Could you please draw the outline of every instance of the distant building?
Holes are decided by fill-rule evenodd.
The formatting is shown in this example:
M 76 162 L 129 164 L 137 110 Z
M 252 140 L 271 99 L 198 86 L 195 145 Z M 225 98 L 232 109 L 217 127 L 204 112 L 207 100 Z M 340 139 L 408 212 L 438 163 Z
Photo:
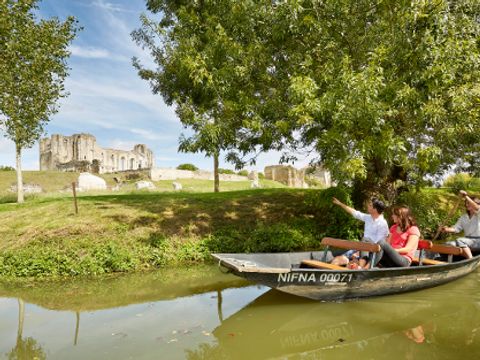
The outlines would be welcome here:
M 282 183 L 290 187 L 303 188 L 308 187 L 307 181 L 308 181 L 306 174 L 309 168 L 307 167 L 301 169 L 297 169 L 290 165 L 274 165 L 265 167 L 264 174 L 266 179 L 277 181 Z M 317 184 L 323 187 L 329 187 L 333 185 L 330 172 L 320 166 L 316 166 L 313 171 L 309 171 L 308 177 L 309 179 L 314 178 Z
M 282 183 L 290 187 L 302 188 L 307 187 L 305 180 L 305 169 L 301 169 L 299 170 L 290 165 L 272 165 L 264 168 L 265 179 L 277 181 Z
M 143 144 L 138 144 L 134 146 L 133 150 L 128 151 L 103 148 L 97 145 L 96 139 L 93 135 L 81 133 L 70 136 L 65 136 L 56 134 L 40 140 L 40 170 L 77 171 L 93 171 L 101 173 L 108 173 L 120 171 L 143 169 L 149 169 L 153 167 L 154 163 L 154 156 L 152 151 Z

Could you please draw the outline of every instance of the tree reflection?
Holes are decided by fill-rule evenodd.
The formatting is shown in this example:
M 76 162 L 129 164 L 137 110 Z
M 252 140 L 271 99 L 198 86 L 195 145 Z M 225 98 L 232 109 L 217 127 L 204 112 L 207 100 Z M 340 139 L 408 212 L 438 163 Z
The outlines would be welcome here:
M 25 305 L 23 299 L 18 299 L 19 307 L 19 318 L 17 335 L 16 344 L 14 348 L 7 354 L 8 360 L 26 360 L 37 359 L 39 360 L 46 359 L 46 354 L 42 347 L 38 344 L 36 340 L 30 337 L 23 339 L 23 332 L 25 309 Z

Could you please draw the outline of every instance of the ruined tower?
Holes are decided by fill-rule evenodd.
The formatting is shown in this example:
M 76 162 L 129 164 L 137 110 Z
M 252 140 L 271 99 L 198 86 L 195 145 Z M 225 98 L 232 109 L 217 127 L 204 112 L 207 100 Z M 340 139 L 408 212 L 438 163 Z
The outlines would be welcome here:
M 128 151 L 104 148 L 97 145 L 96 139 L 93 135 L 81 133 L 70 136 L 65 136 L 56 134 L 40 140 L 40 170 L 76 171 L 87 168 L 98 167 L 98 173 L 111 173 L 111 172 L 152 168 L 154 164 L 154 159 L 153 152 L 143 144 L 139 144 L 135 145 L 133 150 Z

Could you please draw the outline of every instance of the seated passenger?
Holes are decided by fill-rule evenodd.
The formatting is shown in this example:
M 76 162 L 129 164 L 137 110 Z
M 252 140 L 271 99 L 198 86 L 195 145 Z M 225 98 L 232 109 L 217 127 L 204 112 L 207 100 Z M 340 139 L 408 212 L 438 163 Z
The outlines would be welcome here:
M 368 214 L 359 211 L 343 203 L 334 197 L 333 202 L 355 218 L 364 222 L 364 235 L 362 241 L 377 243 L 381 240 L 385 240 L 388 235 L 388 225 L 383 215 L 385 208 L 385 204 L 381 201 L 373 197 L 367 204 L 367 210 Z M 332 260 L 332 264 L 339 265 L 347 265 L 350 260 L 353 264 L 358 263 L 358 266 L 354 266 L 351 268 L 361 268 L 365 267 L 368 258 L 364 259 L 359 257 L 360 254 L 354 250 L 350 250 L 341 255 L 337 256 Z
M 443 227 L 441 232 L 452 233 L 458 233 L 462 231 L 464 232 L 464 236 L 459 238 L 453 242 L 447 242 L 447 244 L 457 246 L 462 248 L 464 257 L 468 258 L 472 258 L 471 248 L 475 251 L 480 251 L 480 199 L 476 197 L 470 198 L 465 191 L 460 191 L 460 195 L 465 198 L 466 215 L 464 213 L 452 227 Z
M 378 242 L 382 250 L 382 254 L 380 258 L 380 263 L 386 267 L 406 267 L 410 266 L 420 238 L 420 232 L 412 215 L 409 208 L 405 206 L 398 206 L 393 208 L 392 219 L 394 224 L 390 229 L 390 233 L 387 240 Z

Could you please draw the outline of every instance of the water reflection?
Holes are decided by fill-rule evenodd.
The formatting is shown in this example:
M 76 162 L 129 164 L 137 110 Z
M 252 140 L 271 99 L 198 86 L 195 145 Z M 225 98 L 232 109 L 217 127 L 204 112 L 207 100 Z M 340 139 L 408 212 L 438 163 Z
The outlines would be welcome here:
M 196 268 L 88 281 L 84 280 L 66 283 L 0 284 L 0 358 L 17 359 L 150 359 L 154 358 L 171 359 L 350 359 L 354 357 L 362 359 L 448 359 L 455 358 L 476 359 L 480 349 L 480 271 L 446 286 L 407 294 L 341 303 L 320 303 L 295 297 L 262 287 L 253 286 L 232 276 L 219 273 L 215 268 Z
M 257 298 L 247 306 L 231 316 L 213 331 L 217 341 L 217 345 L 202 345 L 195 351 L 188 354 L 188 359 L 276 359 L 349 359 L 353 358 L 368 359 L 416 359 L 422 357 L 433 359 L 449 359 L 456 358 L 477 359 L 480 352 L 480 297 L 478 293 L 479 277 L 478 273 L 449 285 L 413 293 L 345 303 L 319 303 L 304 301 L 271 290 Z
M 16 340 L 15 347 L 11 351 L 7 353 L 7 358 L 10 360 L 22 360 L 37 359 L 39 360 L 46 359 L 46 355 L 42 347 L 38 344 L 36 340 L 31 337 L 24 339 L 23 336 L 23 332 L 25 313 L 25 305 L 23 299 L 18 299 L 19 314 L 18 317 L 18 327 Z

